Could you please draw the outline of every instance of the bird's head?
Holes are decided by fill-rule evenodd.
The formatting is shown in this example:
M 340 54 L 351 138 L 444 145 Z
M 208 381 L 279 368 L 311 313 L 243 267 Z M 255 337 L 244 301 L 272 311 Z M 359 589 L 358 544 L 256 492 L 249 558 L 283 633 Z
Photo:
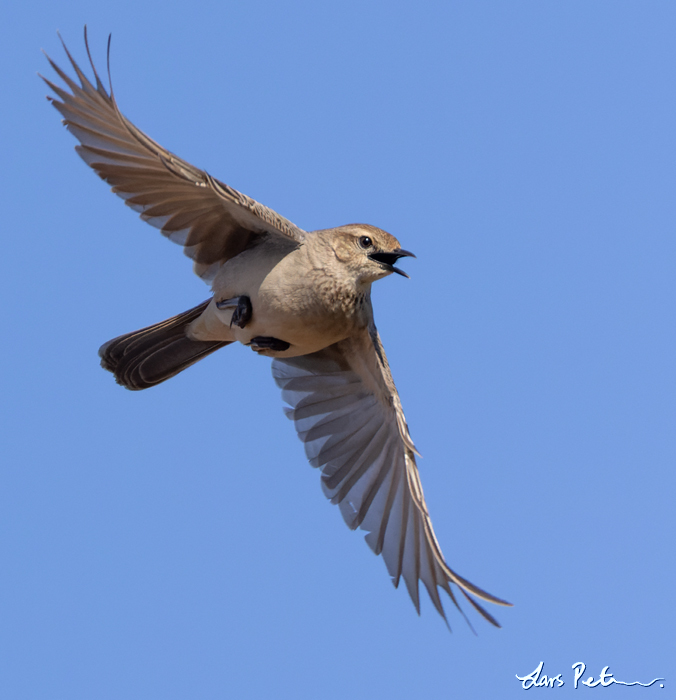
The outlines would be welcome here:
M 350 270 L 361 284 L 369 284 L 394 272 L 408 278 L 407 274 L 395 266 L 396 261 L 403 257 L 416 257 L 413 253 L 402 249 L 397 239 L 385 231 L 370 225 L 360 224 L 352 224 L 335 229 L 339 235 L 335 241 L 334 250 L 337 256 Z

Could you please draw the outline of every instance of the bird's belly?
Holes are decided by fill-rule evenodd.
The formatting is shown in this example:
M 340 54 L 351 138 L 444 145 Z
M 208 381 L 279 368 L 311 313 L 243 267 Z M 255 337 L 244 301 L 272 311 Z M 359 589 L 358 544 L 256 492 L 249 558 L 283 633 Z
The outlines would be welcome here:
M 233 280 L 227 293 L 238 296 L 245 295 L 249 297 L 252 309 L 251 319 L 243 329 L 234 324 L 229 329 L 235 340 L 249 346 L 256 337 L 274 338 L 290 344 L 287 350 L 260 349 L 259 354 L 278 357 L 290 357 L 308 354 L 322 349 L 349 336 L 354 331 L 354 322 L 351 315 L 333 301 L 333 297 L 322 294 L 309 281 L 297 276 L 284 274 L 284 270 L 275 268 L 258 284 L 237 284 L 237 280 Z M 222 323 L 229 325 L 234 309 L 225 309 L 218 312 Z
M 248 346 L 256 337 L 274 338 L 289 344 L 289 348 L 282 351 L 260 350 L 261 354 L 288 357 L 303 355 L 315 352 L 343 339 L 349 335 L 349 324 L 343 319 L 316 313 L 310 313 L 306 310 L 288 309 L 287 305 L 268 304 L 260 297 L 251 298 L 253 312 L 251 321 L 243 328 L 232 326 L 236 340 Z

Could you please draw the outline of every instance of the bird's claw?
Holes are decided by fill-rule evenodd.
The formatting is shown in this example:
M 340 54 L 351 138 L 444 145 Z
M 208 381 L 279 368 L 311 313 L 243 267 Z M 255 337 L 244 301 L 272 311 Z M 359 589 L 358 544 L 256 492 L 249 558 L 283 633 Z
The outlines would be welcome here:
M 230 328 L 233 324 L 243 329 L 248 324 L 252 317 L 252 307 L 251 302 L 248 296 L 244 295 L 232 298 L 216 302 L 216 307 L 221 310 L 235 307 L 230 322 Z
M 279 352 L 285 351 L 290 347 L 290 343 L 273 337 L 257 336 L 253 338 L 248 344 L 254 351 L 269 350 Z

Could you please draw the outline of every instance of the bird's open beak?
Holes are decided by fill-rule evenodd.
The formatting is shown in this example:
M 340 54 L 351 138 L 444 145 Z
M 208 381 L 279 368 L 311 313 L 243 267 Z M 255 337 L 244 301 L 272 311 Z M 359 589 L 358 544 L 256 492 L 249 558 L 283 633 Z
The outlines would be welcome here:
M 386 266 L 388 271 L 397 273 L 409 279 L 409 276 L 405 272 L 395 267 L 394 266 L 398 259 L 404 257 L 417 257 L 412 253 L 402 249 L 397 249 L 389 253 L 383 252 L 378 252 L 369 254 L 369 258 Z

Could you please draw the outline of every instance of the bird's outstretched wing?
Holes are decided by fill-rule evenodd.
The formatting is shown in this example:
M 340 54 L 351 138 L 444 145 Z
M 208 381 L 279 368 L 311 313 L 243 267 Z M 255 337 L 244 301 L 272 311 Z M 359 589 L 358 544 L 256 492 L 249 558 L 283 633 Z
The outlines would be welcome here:
M 273 359 L 273 375 L 289 408 L 284 409 L 294 423 L 311 465 L 322 470 L 321 482 L 325 495 L 339 508 L 350 529 L 360 528 L 368 532 L 365 539 L 374 552 L 382 555 L 396 588 L 402 576 L 416 608 L 420 614 L 419 581 L 423 582 L 437 611 L 447 620 L 437 587 L 444 589 L 459 609 L 451 584 L 455 584 L 471 604 L 493 625 L 500 625 L 472 596 L 501 605 L 510 604 L 484 591 L 455 573 L 446 563 L 434 533 L 424 498 L 415 459 L 415 451 L 377 330 L 374 325 L 370 330 L 311 355 Z
M 89 55 L 96 85 L 90 82 L 63 44 L 64 48 L 80 84 L 74 81 L 47 56 L 51 65 L 71 91 L 64 90 L 42 76 L 58 98 L 48 98 L 64 118 L 63 122 L 81 143 L 76 149 L 85 162 L 93 168 L 131 208 L 140 213 L 142 219 L 156 227 L 171 240 L 183 246 L 186 254 L 194 260 L 195 272 L 206 281 L 210 281 L 221 264 L 250 246 L 257 236 L 267 234 L 278 235 L 301 243 L 306 233 L 275 212 L 216 179 L 166 150 L 137 128 L 121 114 L 111 89 L 109 94 L 103 85 Z M 85 43 L 89 52 L 85 29 Z

